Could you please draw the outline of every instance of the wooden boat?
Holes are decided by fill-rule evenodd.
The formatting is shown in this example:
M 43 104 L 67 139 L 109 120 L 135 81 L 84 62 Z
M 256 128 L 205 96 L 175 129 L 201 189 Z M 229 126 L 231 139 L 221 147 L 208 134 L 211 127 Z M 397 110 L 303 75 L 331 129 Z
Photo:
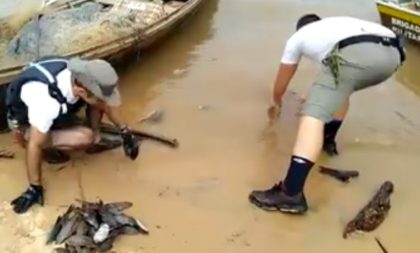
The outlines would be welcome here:
M 391 29 L 398 34 L 402 36 L 409 42 L 416 44 L 420 44 L 420 0 L 376 0 L 376 5 L 380 16 L 381 22 L 383 25 Z
M 122 55 L 128 51 L 135 50 L 140 50 L 148 47 L 161 38 L 169 32 L 188 17 L 196 12 L 205 0 L 173 0 L 164 2 L 163 7 L 165 15 L 155 22 L 140 31 L 112 40 L 105 40 L 93 45 L 85 45 L 85 47 L 66 53 L 65 56 L 79 56 L 86 59 L 95 58 L 100 58 L 107 59 Z M 138 8 L 139 1 L 133 0 L 59 0 L 57 1 L 50 1 L 49 6 L 49 11 L 57 11 L 77 6 L 87 2 L 94 2 L 102 4 L 112 8 Z M 28 62 L 14 62 L 10 64 L 0 66 L 0 85 L 8 84 L 12 80 L 19 74 L 22 69 Z

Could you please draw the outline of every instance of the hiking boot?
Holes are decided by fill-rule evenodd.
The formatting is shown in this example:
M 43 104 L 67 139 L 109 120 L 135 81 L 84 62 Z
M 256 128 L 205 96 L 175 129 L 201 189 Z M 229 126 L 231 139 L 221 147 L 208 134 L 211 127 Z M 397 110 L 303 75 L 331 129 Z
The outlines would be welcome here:
M 47 149 L 43 150 L 43 160 L 50 164 L 56 164 L 65 163 L 69 161 L 70 160 L 70 156 L 59 150 L 55 149 Z
M 95 154 L 120 147 L 122 145 L 122 141 L 120 140 L 113 140 L 102 138 L 99 142 L 87 148 L 85 152 L 88 154 Z
M 13 207 L 14 212 L 20 214 L 24 213 L 31 207 L 35 204 L 38 204 L 42 206 L 44 205 L 44 188 L 41 186 L 37 188 L 30 186 L 27 190 L 18 197 L 13 200 L 12 200 L 11 204 Z
M 267 211 L 278 211 L 286 213 L 297 214 L 302 214 L 306 212 L 308 208 L 306 200 L 303 192 L 300 193 L 294 196 L 287 195 L 284 187 L 282 182 L 278 183 L 280 184 L 276 184 L 271 188 L 267 190 L 255 191 L 251 192 L 249 196 L 250 202 L 259 207 Z
M 337 150 L 337 146 L 335 141 L 331 142 L 324 142 L 323 146 L 323 150 L 330 156 L 337 156 L 339 154 Z

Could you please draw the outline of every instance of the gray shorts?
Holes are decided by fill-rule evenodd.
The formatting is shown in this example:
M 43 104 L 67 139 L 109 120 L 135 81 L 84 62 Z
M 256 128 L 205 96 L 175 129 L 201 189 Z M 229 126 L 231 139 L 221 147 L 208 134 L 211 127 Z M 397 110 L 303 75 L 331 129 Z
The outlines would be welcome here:
M 396 48 L 367 42 L 350 45 L 340 50 L 340 55 L 344 62 L 340 65 L 339 82 L 336 86 L 330 67 L 322 65 L 321 71 L 317 79 L 312 86 L 302 113 L 309 116 L 319 119 L 326 123 L 333 119 L 333 114 L 339 111 L 342 106 L 353 92 L 379 84 L 391 77 L 398 68 L 400 64 L 400 56 L 399 52 Z
M 30 125 L 26 125 L 22 126 L 23 125 L 18 125 L 15 120 L 11 119 L 8 115 L 7 120 L 9 129 L 14 133 L 19 132 L 23 134 L 24 140 L 28 141 L 29 140 L 30 132 Z M 81 120 L 77 117 L 69 117 L 69 118 L 62 122 L 58 122 L 53 125 L 51 129 L 52 131 L 57 130 L 69 128 L 77 126 L 83 126 L 83 124 Z

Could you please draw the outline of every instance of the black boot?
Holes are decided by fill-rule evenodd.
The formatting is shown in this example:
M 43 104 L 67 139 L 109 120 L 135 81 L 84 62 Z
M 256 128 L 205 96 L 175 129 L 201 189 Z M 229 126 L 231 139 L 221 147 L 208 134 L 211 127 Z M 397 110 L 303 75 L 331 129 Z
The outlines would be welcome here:
M 324 139 L 323 150 L 323 151 L 327 153 L 330 156 L 335 156 L 339 155 L 337 148 L 336 142 L 334 141 L 325 141 Z
M 294 196 L 289 196 L 286 192 L 282 182 L 278 183 L 280 184 L 276 184 L 271 188 L 267 190 L 255 191 L 251 192 L 249 196 L 250 202 L 259 207 L 265 210 L 270 211 L 278 211 L 286 213 L 297 214 L 301 214 L 305 213 L 308 209 L 306 199 L 303 192 L 299 193 Z
M 59 150 L 50 148 L 48 149 L 43 150 L 43 160 L 50 164 L 56 164 L 65 163 L 69 161 L 70 160 L 70 156 Z
M 18 197 L 14 199 L 11 203 L 12 206 L 14 211 L 19 214 L 26 212 L 30 207 L 37 203 L 41 205 L 42 207 L 44 204 L 44 188 L 41 186 L 35 185 L 31 185 L 27 190 Z
M 331 156 L 335 156 L 339 154 L 337 150 L 337 147 L 335 139 L 338 132 L 342 124 L 342 120 L 333 120 L 324 125 L 324 134 L 323 149 L 327 154 Z

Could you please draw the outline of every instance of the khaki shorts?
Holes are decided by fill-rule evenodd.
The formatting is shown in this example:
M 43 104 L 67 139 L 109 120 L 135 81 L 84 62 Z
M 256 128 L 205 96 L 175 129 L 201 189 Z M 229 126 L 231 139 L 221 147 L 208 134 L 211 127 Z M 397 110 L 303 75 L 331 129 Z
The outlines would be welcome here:
M 9 117 L 7 117 L 8 126 L 11 131 L 16 134 L 22 134 L 25 141 L 28 141 L 30 136 L 30 125 L 29 125 L 20 126 L 16 123 L 17 122 Z M 79 118 L 77 117 L 72 117 L 64 121 L 55 123 L 52 127 L 51 130 L 57 130 L 74 127 L 77 126 L 82 126 L 83 124 Z M 47 142 L 49 143 L 49 139 Z
M 333 120 L 333 114 L 337 113 L 353 92 L 379 84 L 391 77 L 398 68 L 400 64 L 400 55 L 398 50 L 393 47 L 368 42 L 350 45 L 340 50 L 340 56 L 344 61 L 340 66 L 339 84 L 336 86 L 331 70 L 328 66 L 322 65 L 321 72 L 311 88 L 305 105 L 302 112 L 305 115 L 319 119 L 326 123 Z

